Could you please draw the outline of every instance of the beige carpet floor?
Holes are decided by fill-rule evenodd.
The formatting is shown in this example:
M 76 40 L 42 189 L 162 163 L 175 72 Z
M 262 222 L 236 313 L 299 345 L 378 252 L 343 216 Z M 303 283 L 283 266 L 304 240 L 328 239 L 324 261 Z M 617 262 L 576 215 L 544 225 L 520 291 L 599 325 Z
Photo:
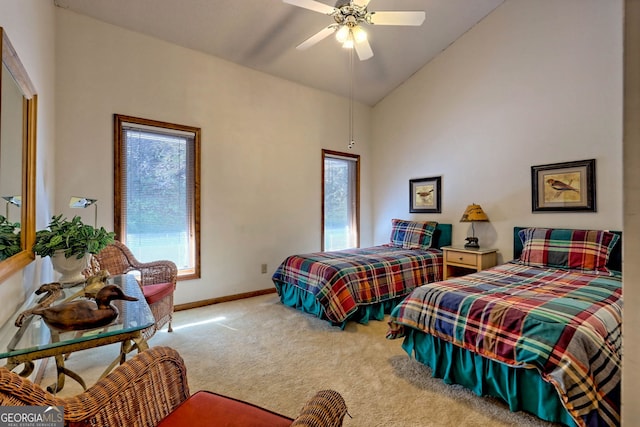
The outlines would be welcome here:
M 191 392 L 206 389 L 251 402 L 294 418 L 305 401 L 320 389 L 330 388 L 339 391 L 346 400 L 351 418 L 347 416 L 343 425 L 349 427 L 508 426 L 552 426 L 528 414 L 511 412 L 498 400 L 480 397 L 459 386 L 446 385 L 439 379 L 431 377 L 429 369 L 409 357 L 401 348 L 401 340 L 385 339 L 386 322 L 373 321 L 366 325 L 351 323 L 343 330 L 331 326 L 326 322 L 281 304 L 274 293 L 262 296 L 177 312 L 174 316 L 174 332 L 159 331 L 148 343 L 152 346 L 169 346 L 178 350 L 184 359 L 188 370 L 188 380 Z M 118 345 L 112 345 L 71 354 L 66 366 L 81 374 L 88 384 L 93 384 L 104 368 L 117 355 Z M 62 396 L 77 394 L 82 388 L 68 377 Z M 49 363 L 42 384 L 50 384 L 54 381 L 53 363 Z

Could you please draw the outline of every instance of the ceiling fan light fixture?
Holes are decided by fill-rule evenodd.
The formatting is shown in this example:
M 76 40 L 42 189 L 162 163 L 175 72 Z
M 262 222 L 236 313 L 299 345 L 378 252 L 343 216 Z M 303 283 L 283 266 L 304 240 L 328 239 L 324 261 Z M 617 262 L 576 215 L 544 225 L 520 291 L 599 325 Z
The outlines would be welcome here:
M 338 30 L 336 33 L 336 40 L 340 43 L 344 44 L 346 42 L 350 39 L 350 32 L 351 34 L 350 28 L 346 25 L 342 25 Z
M 355 43 L 360 43 L 366 40 L 367 40 L 367 34 L 360 26 L 356 26 L 351 30 Z
M 342 47 L 346 49 L 350 49 L 354 48 L 354 41 L 352 37 L 349 37 L 342 45 Z
M 360 26 L 365 24 L 374 25 L 420 26 L 425 21 L 425 11 L 368 11 L 369 0 L 336 0 L 335 7 L 328 5 L 317 0 L 283 0 L 283 2 L 299 7 L 328 15 L 332 17 L 335 23 L 331 24 L 295 47 L 300 50 L 306 49 L 324 39 L 330 34 L 335 32 L 336 38 L 343 48 L 354 49 L 360 61 L 367 60 L 373 56 L 373 52 L 367 38 L 367 33 Z

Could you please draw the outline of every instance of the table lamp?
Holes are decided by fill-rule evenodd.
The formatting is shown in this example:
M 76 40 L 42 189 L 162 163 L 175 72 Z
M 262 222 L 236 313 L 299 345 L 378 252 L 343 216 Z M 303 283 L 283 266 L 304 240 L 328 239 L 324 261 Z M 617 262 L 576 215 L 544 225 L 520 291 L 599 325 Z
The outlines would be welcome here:
M 9 205 L 13 205 L 19 207 L 21 206 L 21 195 L 13 195 L 9 196 L 2 196 L 3 199 L 7 202 L 6 204 L 6 208 L 5 217 L 8 222 L 9 218 Z
M 94 205 L 95 209 L 94 222 L 94 228 L 97 227 L 97 199 L 94 199 L 82 197 L 71 197 L 69 204 L 69 207 L 74 208 L 86 208 L 89 206 Z
M 467 207 L 460 221 L 461 222 L 471 222 L 472 226 L 472 237 L 467 237 L 466 239 L 467 243 L 463 246 L 466 248 L 479 248 L 478 238 L 475 237 L 474 222 L 488 222 L 489 219 L 485 212 L 482 210 L 481 206 L 474 203 L 468 206 Z

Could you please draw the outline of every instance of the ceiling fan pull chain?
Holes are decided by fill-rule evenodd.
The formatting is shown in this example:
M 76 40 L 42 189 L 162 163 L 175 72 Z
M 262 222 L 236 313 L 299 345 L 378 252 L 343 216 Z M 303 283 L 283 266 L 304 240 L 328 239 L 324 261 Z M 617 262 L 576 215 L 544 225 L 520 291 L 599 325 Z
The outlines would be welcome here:
M 355 144 L 354 138 L 353 123 L 354 116 L 353 115 L 353 108 L 354 99 L 353 101 L 354 81 L 354 56 L 353 49 L 350 49 L 349 54 L 350 89 L 349 110 L 349 141 L 348 148 L 352 149 Z

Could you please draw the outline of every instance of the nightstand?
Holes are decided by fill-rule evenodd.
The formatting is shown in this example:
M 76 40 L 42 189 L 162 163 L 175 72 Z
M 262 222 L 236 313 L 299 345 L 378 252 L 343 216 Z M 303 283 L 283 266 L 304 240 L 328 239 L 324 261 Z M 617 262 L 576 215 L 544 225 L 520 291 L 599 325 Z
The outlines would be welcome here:
M 462 246 L 448 246 L 442 247 L 444 260 L 443 269 L 444 279 L 446 279 L 471 273 L 495 266 L 497 263 L 497 249 L 485 248 L 465 248 Z

